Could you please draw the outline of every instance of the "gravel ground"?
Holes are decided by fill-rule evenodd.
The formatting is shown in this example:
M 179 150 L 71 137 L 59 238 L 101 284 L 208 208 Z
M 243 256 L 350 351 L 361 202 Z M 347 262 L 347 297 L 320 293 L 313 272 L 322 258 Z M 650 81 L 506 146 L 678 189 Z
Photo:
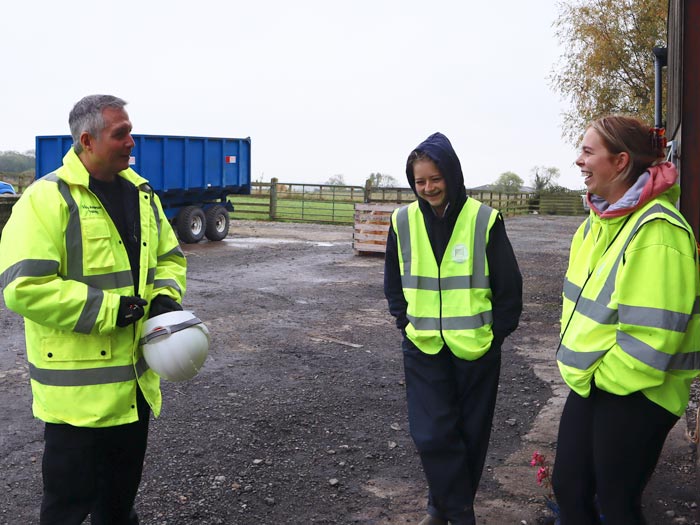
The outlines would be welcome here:
M 184 304 L 206 322 L 212 334 L 211 354 L 202 372 L 190 382 L 163 384 L 164 408 L 160 419 L 152 421 L 148 453 L 137 508 L 143 524 L 416 524 L 424 513 L 426 486 L 408 431 L 399 334 L 388 314 L 382 288 L 383 258 L 352 253 L 352 227 L 246 221 L 233 221 L 229 237 L 222 242 L 183 246 L 189 260 L 188 289 Z M 580 218 L 530 216 L 507 219 L 507 228 L 525 279 L 525 307 L 520 328 L 505 343 L 502 376 L 491 444 L 477 505 L 480 524 L 544 524 L 547 512 L 529 460 L 535 448 L 554 458 L 558 415 L 565 392 L 554 363 L 562 282 L 569 242 Z M 4 424 L 0 426 L 0 524 L 36 524 L 41 492 L 42 425 L 32 417 L 21 319 L 1 306 L 0 327 L 4 342 L 0 352 L 0 390 Z M 693 448 L 683 439 L 685 420 L 669 443 L 645 497 L 647 519 L 653 524 L 698 523 Z

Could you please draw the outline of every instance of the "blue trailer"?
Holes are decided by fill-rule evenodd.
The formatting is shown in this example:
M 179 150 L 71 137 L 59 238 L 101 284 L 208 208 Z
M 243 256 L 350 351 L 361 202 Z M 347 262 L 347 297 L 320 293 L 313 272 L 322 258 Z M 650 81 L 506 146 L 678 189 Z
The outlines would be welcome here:
M 147 179 L 160 198 L 166 215 L 173 225 L 180 239 L 186 243 L 197 243 L 205 236 L 212 241 L 222 240 L 228 234 L 230 218 L 233 206 L 226 197 L 235 194 L 250 194 L 251 180 L 251 138 L 215 138 L 132 134 L 135 143 L 130 164 L 133 169 Z M 70 135 L 36 136 L 36 177 L 42 177 L 61 166 L 63 157 L 72 145 L 72 139 Z

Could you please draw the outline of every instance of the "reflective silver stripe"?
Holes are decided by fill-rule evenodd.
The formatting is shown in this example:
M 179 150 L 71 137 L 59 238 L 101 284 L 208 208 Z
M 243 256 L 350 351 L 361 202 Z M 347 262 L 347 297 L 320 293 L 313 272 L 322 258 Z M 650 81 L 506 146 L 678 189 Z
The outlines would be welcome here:
M 146 284 L 153 284 L 155 280 L 155 278 L 156 268 L 149 268 L 147 272 Z
M 415 276 L 411 275 L 401 279 L 405 288 L 413 288 L 430 291 L 451 290 L 459 290 L 471 288 L 488 288 L 488 279 L 484 276 L 455 276 L 443 278 L 439 280 L 433 277 L 419 276 Z
M 420 276 L 406 275 L 402 275 L 402 284 L 404 289 L 418 289 L 432 291 L 440 291 L 440 284 L 438 279 L 433 277 Z
M 179 286 L 175 280 L 169 279 L 159 279 L 155 280 L 153 284 L 154 288 L 162 288 L 169 287 L 175 290 L 181 294 L 182 292 Z
M 696 370 L 700 359 L 698 352 L 692 352 L 685 354 L 669 354 L 662 352 L 632 336 L 623 332 L 617 332 L 617 342 L 625 353 L 647 365 L 663 372 L 670 370 Z
M 44 385 L 50 386 L 71 387 L 114 383 L 134 380 L 136 375 L 133 365 L 128 365 L 109 367 L 72 370 L 59 370 L 39 368 L 30 363 L 29 366 L 30 378 Z
M 130 270 L 123 271 L 98 275 L 84 276 L 78 280 L 89 286 L 103 290 L 111 290 L 124 287 L 133 286 L 133 277 Z
M 672 356 L 669 364 L 671 370 L 700 370 L 700 351 L 692 351 L 694 352 L 675 354 Z
M 163 260 L 172 256 L 177 256 L 182 258 L 186 258 L 182 250 L 179 245 L 178 245 L 174 247 L 174 248 L 167 252 L 159 256 L 158 257 L 157 259 L 159 262 Z
M 104 295 L 102 291 L 91 287 L 87 287 L 87 296 L 85 304 L 77 322 L 73 330 L 74 332 L 89 334 L 94 326 L 100 310 L 101 305 L 103 301 Z
M 148 185 L 150 203 L 156 223 L 157 229 L 157 237 L 160 238 L 161 232 L 161 223 L 154 197 L 153 198 L 153 193 L 152 189 Z
M 69 211 L 68 223 L 66 227 L 65 240 L 66 244 L 67 278 L 73 280 L 85 283 L 85 278 L 83 268 L 83 248 L 81 232 L 81 224 L 78 206 L 70 192 L 70 187 L 60 178 L 57 182 L 59 192 L 65 201 Z M 86 302 L 73 331 L 87 334 L 91 332 L 99 313 L 99 310 L 103 300 L 103 292 L 88 285 L 88 289 Z M 110 279 L 106 276 L 98 276 L 99 279 Z
M 407 319 L 409 320 L 416 330 L 433 330 L 437 331 L 444 330 L 467 330 L 480 328 L 492 322 L 492 312 L 489 311 L 471 316 L 449 317 L 438 318 L 424 317 L 418 317 L 407 315 Z
M 59 266 L 58 261 L 35 259 L 25 259 L 14 264 L 7 268 L 0 276 L 0 287 L 5 287 L 16 279 L 23 277 L 43 277 L 57 275 Z
M 201 320 L 195 317 L 174 325 L 158 327 L 140 339 L 139 344 L 143 345 L 157 338 L 181 331 L 187 328 L 195 325 L 202 324 Z
M 578 352 L 570 349 L 562 344 L 560 344 L 556 357 L 558 361 L 567 366 L 581 370 L 586 370 L 592 366 L 597 360 L 603 357 L 607 350 L 603 350 L 587 352 Z
M 576 311 L 580 314 L 600 324 L 609 325 L 618 323 L 618 312 L 614 309 L 609 308 L 605 305 L 584 297 L 579 297 Z
M 470 284 L 476 285 L 480 288 L 490 288 L 489 280 L 486 276 L 486 237 L 491 210 L 485 204 L 480 204 L 477 215 L 475 226 L 473 250 L 472 254 L 473 258 L 472 281 Z
M 150 368 L 148 364 L 145 360 L 145 358 L 141 357 L 135 366 L 136 370 L 136 372 L 139 378 L 148 370 L 150 369 Z
M 700 369 L 700 352 L 696 352 L 673 354 L 668 354 L 657 350 L 645 343 L 623 332 L 618 332 L 617 337 L 617 342 L 624 352 L 645 364 L 660 371 L 679 370 L 695 370 Z
M 67 278 L 73 280 L 83 282 L 83 247 L 82 243 L 80 218 L 77 204 L 71 195 L 69 186 L 63 181 L 59 179 L 57 182 L 59 191 L 67 205 L 69 210 L 69 216 L 65 234 L 67 269 Z
M 629 306 L 621 304 L 618 306 L 619 316 L 619 321 L 626 324 L 640 326 L 664 329 L 679 332 L 684 332 L 690 319 L 690 315 L 663 309 L 647 307 Z
M 402 284 L 404 276 L 412 276 L 411 267 L 411 260 L 412 252 L 408 212 L 408 206 L 404 206 L 398 210 L 396 217 L 396 223 L 398 231 L 398 237 L 400 241 L 402 260 L 404 265 L 402 277 Z M 411 287 L 404 283 L 404 288 L 411 288 Z
M 563 288 L 563 293 L 566 298 L 575 303 L 581 292 L 581 288 L 570 281 L 565 277 Z

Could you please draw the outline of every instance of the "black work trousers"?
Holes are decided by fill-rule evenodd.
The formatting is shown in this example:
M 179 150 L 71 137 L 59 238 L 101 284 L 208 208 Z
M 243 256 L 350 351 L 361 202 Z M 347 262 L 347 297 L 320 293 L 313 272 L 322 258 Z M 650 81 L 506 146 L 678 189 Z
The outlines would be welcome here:
M 648 399 L 640 392 L 625 396 L 612 395 L 593 386 L 589 398 L 584 398 L 572 391 L 568 397 L 561 417 L 553 476 L 553 487 L 560 510 L 561 525 L 588 525 L 600 523 L 599 516 L 603 514 L 605 525 L 636 525 L 645 523 L 641 508 L 642 493 L 653 472 L 668 434 L 679 418 Z
M 469 361 L 457 358 L 446 346 L 436 355 L 425 354 L 404 338 L 403 351 L 410 432 L 419 453 L 428 484 L 428 513 L 456 525 L 475 525 L 473 503 L 486 458 L 497 393 L 501 360 L 500 346 L 493 347 L 480 359 Z
M 139 521 L 133 505 L 140 482 L 147 442 L 150 409 L 139 390 L 137 398 L 139 417 L 137 422 L 113 427 L 97 428 L 76 427 L 71 425 L 45 423 L 45 445 L 42 466 L 43 486 L 44 490 L 40 518 L 40 525 L 79 525 L 90 515 L 92 525 L 137 525 Z

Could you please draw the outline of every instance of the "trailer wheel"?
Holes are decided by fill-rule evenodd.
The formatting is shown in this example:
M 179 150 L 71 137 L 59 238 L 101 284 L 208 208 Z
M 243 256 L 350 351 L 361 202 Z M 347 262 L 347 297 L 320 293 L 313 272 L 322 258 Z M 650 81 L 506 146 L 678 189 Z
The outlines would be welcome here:
M 186 243 L 193 244 L 198 242 L 204 237 L 206 220 L 205 213 L 201 208 L 194 206 L 186 206 L 178 213 L 176 221 L 176 227 L 179 238 Z
M 229 212 L 223 205 L 216 205 L 206 210 L 206 227 L 205 234 L 208 239 L 212 241 L 221 241 L 228 235 L 230 220 Z

